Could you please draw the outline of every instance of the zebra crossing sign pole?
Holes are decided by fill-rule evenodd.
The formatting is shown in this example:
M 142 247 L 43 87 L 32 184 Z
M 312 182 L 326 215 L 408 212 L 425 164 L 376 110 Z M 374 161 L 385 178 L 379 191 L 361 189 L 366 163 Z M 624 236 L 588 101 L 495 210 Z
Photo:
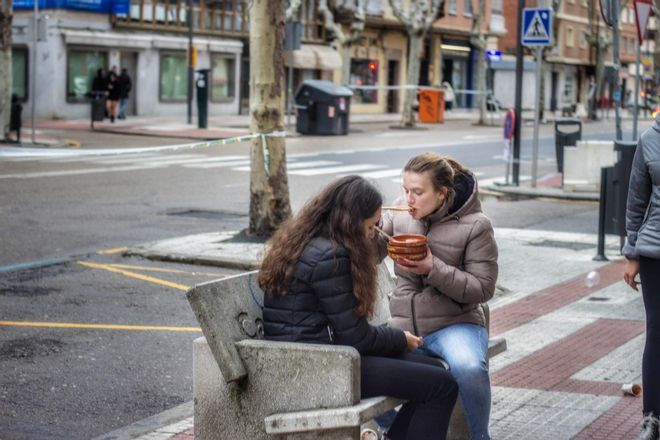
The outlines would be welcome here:
M 521 42 L 522 45 L 536 47 L 536 86 L 534 114 L 534 126 L 532 158 L 531 183 L 532 187 L 536 187 L 537 182 L 538 162 L 538 153 L 539 123 L 542 65 L 542 54 L 543 46 L 553 45 L 552 26 L 552 9 L 548 8 L 525 8 L 523 11 L 523 22 Z

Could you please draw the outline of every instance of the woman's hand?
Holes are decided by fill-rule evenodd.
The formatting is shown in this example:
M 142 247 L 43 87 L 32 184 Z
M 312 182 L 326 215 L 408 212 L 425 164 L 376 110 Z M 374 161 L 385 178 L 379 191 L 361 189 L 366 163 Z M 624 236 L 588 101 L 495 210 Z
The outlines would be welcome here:
M 405 259 L 397 260 L 397 262 L 402 269 L 406 271 L 411 272 L 418 275 L 427 275 L 431 270 L 433 266 L 433 256 L 430 249 L 427 244 L 427 251 L 425 259 L 414 261 Z
M 420 347 L 423 345 L 423 339 L 420 337 L 418 337 L 407 331 L 403 331 L 406 337 L 407 343 L 407 347 L 406 352 L 411 352 Z
M 623 277 L 625 282 L 632 288 L 636 291 L 638 291 L 638 286 L 639 282 L 635 279 L 639 273 L 640 267 L 639 260 L 630 259 L 626 259 L 626 262 L 624 268 L 624 275 Z

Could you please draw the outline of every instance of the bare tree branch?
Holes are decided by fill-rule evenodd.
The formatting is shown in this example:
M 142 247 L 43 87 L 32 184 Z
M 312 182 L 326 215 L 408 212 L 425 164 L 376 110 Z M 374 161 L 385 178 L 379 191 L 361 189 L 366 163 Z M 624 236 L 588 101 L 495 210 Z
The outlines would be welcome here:
M 444 0 L 433 0 L 431 6 L 431 11 L 426 15 L 426 19 L 424 23 L 424 28 L 428 30 L 442 15 L 444 11 L 444 4 L 445 4 Z M 422 2 L 425 4 L 426 6 L 426 2 Z
M 319 0 L 318 5 L 318 10 L 324 20 L 324 27 L 331 32 L 334 37 L 339 43 L 343 45 L 346 39 L 346 37 L 342 29 L 341 25 L 336 22 L 335 18 L 333 13 L 328 6 L 327 0 Z
M 394 16 L 407 28 L 412 28 L 412 23 L 411 16 L 404 13 L 400 0 L 389 0 L 389 3 L 392 9 Z
M 300 9 L 302 5 L 302 0 L 290 0 L 288 6 L 286 10 L 286 21 L 291 21 L 298 18 Z

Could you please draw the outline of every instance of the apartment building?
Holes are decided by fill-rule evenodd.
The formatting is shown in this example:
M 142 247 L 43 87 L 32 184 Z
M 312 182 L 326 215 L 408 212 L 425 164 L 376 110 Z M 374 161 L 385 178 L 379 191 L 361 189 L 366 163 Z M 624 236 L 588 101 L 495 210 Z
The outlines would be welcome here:
M 637 35 L 634 12 L 632 4 L 623 4 L 620 23 L 620 56 L 621 70 L 614 72 L 612 62 L 611 28 L 607 27 L 603 21 L 597 0 L 562 0 L 558 9 L 553 13 L 557 31 L 554 37 L 555 45 L 546 53 L 543 67 L 544 83 L 544 98 L 545 109 L 553 111 L 575 106 L 580 110 L 587 110 L 589 94 L 593 87 L 598 57 L 604 56 L 604 85 L 599 94 L 600 105 L 606 105 L 612 99 L 615 81 L 621 81 L 624 89 L 624 99 L 630 95 L 630 91 L 634 88 L 634 79 L 629 72 L 634 71 Z M 517 44 L 516 35 L 518 12 L 516 2 L 508 2 L 503 11 L 507 24 L 512 31 L 499 40 L 499 44 L 509 63 L 514 67 L 513 61 Z M 534 62 L 531 51 L 527 51 L 523 84 L 524 92 L 523 107 L 529 108 L 533 107 Z M 604 46 L 590 43 L 598 32 L 609 42 Z M 538 2 L 542 5 L 550 2 Z
M 32 0 L 14 0 L 14 18 L 12 26 L 14 91 L 24 102 L 25 112 L 30 112 L 31 81 L 34 77 L 37 118 L 83 118 L 89 116 L 88 92 L 98 69 L 126 68 L 134 83 L 128 107 L 128 115 L 185 115 L 187 103 L 189 13 L 192 18 L 192 33 L 197 69 L 210 69 L 209 113 L 213 115 L 245 112 L 249 103 L 249 25 L 242 0 L 193 0 L 191 6 L 181 0 L 39 0 L 39 41 L 33 42 L 34 13 Z M 474 88 L 477 58 L 469 39 L 477 0 L 446 0 L 444 16 L 434 24 L 423 45 L 419 78 L 406 79 L 408 40 L 405 28 L 394 16 L 387 0 L 368 0 L 367 5 L 367 22 L 361 41 L 351 46 L 350 83 L 376 86 L 373 90 L 356 90 L 351 111 L 358 113 L 400 112 L 402 105 L 402 89 L 385 89 L 377 86 L 402 86 L 410 84 L 438 85 L 446 79 L 458 90 L 457 105 L 472 106 L 470 95 L 459 91 Z M 315 0 L 303 0 L 300 15 L 303 30 L 302 47 L 292 54 L 294 88 L 305 79 L 328 79 L 340 83 L 342 61 L 340 48 L 333 42 L 324 26 Z M 505 32 L 501 0 L 488 0 L 483 28 L 488 36 L 490 48 L 496 48 L 498 40 Z

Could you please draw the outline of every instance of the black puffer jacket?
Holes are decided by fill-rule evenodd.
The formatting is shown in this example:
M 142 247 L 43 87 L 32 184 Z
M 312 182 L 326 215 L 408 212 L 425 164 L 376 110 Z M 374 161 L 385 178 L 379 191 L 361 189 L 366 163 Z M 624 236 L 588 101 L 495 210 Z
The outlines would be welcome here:
M 267 339 L 281 341 L 322 343 L 354 346 L 361 355 L 384 356 L 396 356 L 404 353 L 407 343 L 404 333 L 400 330 L 383 326 L 371 326 L 366 319 L 355 312 L 356 302 L 353 291 L 350 260 L 348 252 L 342 246 L 335 246 L 329 239 L 317 237 L 307 245 L 295 269 L 294 278 L 287 294 L 279 297 L 265 294 L 263 315 L 265 335 Z

